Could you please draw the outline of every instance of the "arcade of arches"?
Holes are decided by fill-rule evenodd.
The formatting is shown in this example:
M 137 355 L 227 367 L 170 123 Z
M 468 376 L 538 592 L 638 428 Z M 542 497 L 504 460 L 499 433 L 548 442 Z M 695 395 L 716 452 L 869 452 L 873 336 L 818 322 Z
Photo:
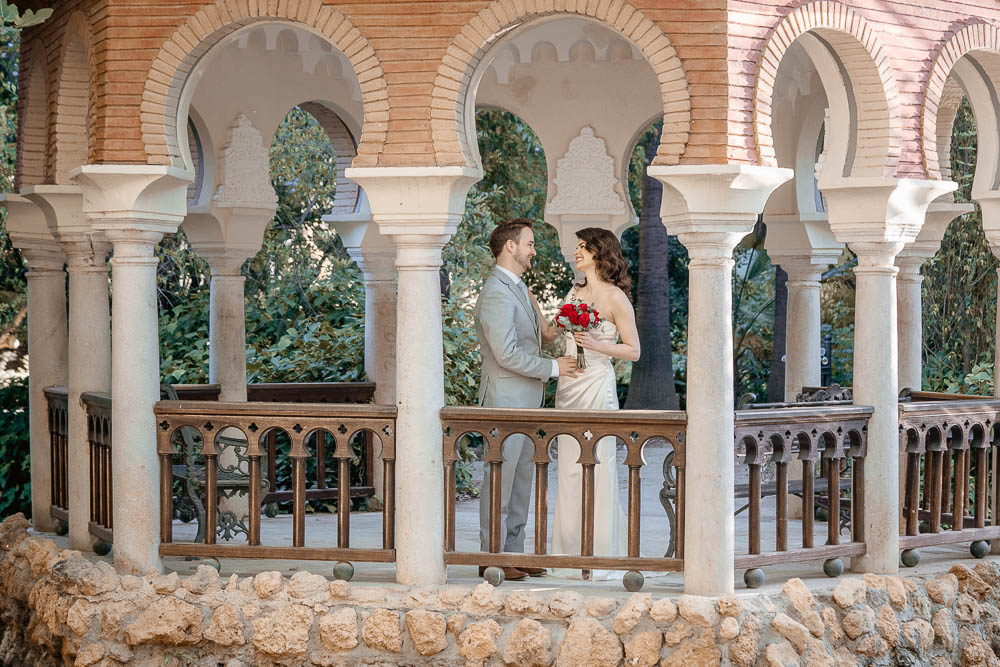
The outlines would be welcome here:
M 768 222 L 767 252 L 788 274 L 787 398 L 819 381 L 819 279 L 847 245 L 858 257 L 853 401 L 872 408 L 864 481 L 866 550 L 851 563 L 855 570 L 888 574 L 898 568 L 901 477 L 897 392 L 921 384 L 920 265 L 937 250 L 947 224 L 971 208 L 955 202 L 946 158 L 957 104 L 968 98 L 980 132 L 974 194 L 991 247 L 1000 256 L 1000 9 L 993 0 L 909 0 L 784 3 L 774 0 L 539 0 L 368 2 L 305 0 L 206 0 L 167 7 L 123 0 L 67 0 L 49 21 L 23 33 L 17 192 L 6 195 L 8 230 L 29 264 L 29 345 L 52 353 L 31 357 L 32 500 L 38 529 L 51 530 L 48 429 L 43 388 L 67 386 L 69 466 L 87 471 L 87 420 L 79 399 L 84 391 L 112 394 L 115 566 L 130 572 L 160 567 L 159 485 L 153 405 L 159 398 L 154 245 L 180 227 L 211 269 L 211 378 L 226 401 L 247 401 L 242 263 L 257 252 L 277 202 L 268 173 L 268 145 L 280 121 L 296 106 L 311 113 L 326 131 L 336 156 L 336 197 L 326 217 L 364 273 L 366 292 L 366 372 L 377 384 L 376 403 L 396 406 L 395 555 L 397 581 L 416 586 L 445 580 L 441 409 L 444 405 L 439 271 L 441 252 L 464 212 L 466 192 L 483 174 L 475 136 L 476 109 L 504 108 L 530 124 L 544 150 L 549 183 L 544 216 L 569 254 L 578 228 L 600 226 L 620 234 L 637 221 L 627 190 L 627 169 L 638 136 L 659 119 L 663 135 L 648 173 L 663 183 L 662 220 L 690 255 L 687 387 L 686 503 L 702 517 L 684 525 L 686 591 L 721 595 L 734 589 L 731 275 L 733 250 L 763 212 Z M 73 548 L 89 547 L 86 473 L 69 479 L 69 538 Z M 108 308 L 108 257 L 115 299 Z

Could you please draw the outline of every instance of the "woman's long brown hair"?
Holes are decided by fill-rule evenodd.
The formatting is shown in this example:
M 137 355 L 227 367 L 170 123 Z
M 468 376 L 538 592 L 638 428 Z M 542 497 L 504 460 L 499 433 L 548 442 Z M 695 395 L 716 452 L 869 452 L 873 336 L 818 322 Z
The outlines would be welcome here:
M 610 230 L 600 228 L 590 227 L 576 231 L 576 236 L 583 241 L 587 250 L 593 253 L 596 266 L 596 272 L 599 278 L 620 288 L 631 301 L 631 294 L 632 282 L 628 274 L 628 265 L 624 258 L 619 240 Z M 579 286 L 584 288 L 587 283 L 586 276 Z

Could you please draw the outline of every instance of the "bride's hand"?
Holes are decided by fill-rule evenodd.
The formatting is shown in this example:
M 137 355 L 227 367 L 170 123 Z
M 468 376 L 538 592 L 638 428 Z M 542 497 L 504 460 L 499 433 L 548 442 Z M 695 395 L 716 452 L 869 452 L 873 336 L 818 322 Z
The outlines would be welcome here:
M 596 350 L 598 345 L 600 344 L 598 340 L 589 332 L 574 332 L 573 335 L 576 344 L 585 349 Z

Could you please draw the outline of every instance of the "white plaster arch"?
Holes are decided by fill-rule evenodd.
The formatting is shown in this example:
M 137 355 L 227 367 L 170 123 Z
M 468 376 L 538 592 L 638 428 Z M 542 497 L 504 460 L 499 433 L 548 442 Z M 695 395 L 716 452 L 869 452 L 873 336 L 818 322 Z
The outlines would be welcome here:
M 554 185 L 559 161 L 585 126 L 593 128 L 595 136 L 604 141 L 615 163 L 616 190 L 624 204 L 625 211 L 608 216 L 601 224 L 618 233 L 637 222 L 627 188 L 629 163 L 637 140 L 655 120 L 663 119 L 663 98 L 656 72 L 641 53 L 616 31 L 599 22 L 584 17 L 559 15 L 531 22 L 504 36 L 490 51 L 501 56 L 482 65 L 482 75 L 476 88 L 475 108 L 499 108 L 514 114 L 535 131 L 545 151 L 548 181 L 547 203 L 558 194 Z M 546 208 L 546 220 L 558 229 L 561 223 Z M 631 104 L 623 106 L 619 100 L 627 96 Z
M 992 81 L 1000 80 L 994 55 L 1000 52 L 1000 27 L 984 22 L 978 22 L 960 27 L 942 46 L 935 59 L 928 78 L 922 117 L 922 146 L 926 171 L 929 178 L 943 178 L 943 169 L 940 162 L 949 160 L 950 134 L 946 136 L 947 144 L 941 141 L 942 135 L 938 127 L 944 111 L 944 122 L 951 124 L 954 118 L 947 104 L 942 104 L 948 81 L 953 79 L 954 69 L 957 63 L 963 60 L 970 61 L 982 71 L 975 77 L 968 73 L 963 78 L 965 88 L 975 79 L 982 78 L 985 84 L 992 88 Z M 984 113 L 984 121 L 989 114 L 996 115 L 995 111 L 989 111 L 989 106 L 995 106 L 996 92 L 989 97 L 969 97 L 979 125 L 979 113 Z M 996 132 L 985 127 L 987 132 Z
M 994 82 L 990 70 L 1000 75 L 1000 54 L 984 53 L 968 54 L 954 64 L 949 78 L 954 79 L 969 101 L 976 121 L 977 137 L 976 166 L 972 189 L 972 198 L 977 198 L 988 192 L 1000 189 L 1000 122 L 1000 106 Z M 949 121 L 938 123 L 950 129 L 954 122 L 954 112 Z M 947 136 L 946 156 L 950 159 L 951 136 Z
M 497 0 L 482 10 L 466 24 L 452 42 L 439 68 L 432 94 L 432 127 L 435 132 L 435 160 L 438 165 L 465 165 L 480 168 L 481 162 L 475 140 L 475 105 L 480 81 L 492 62 L 498 46 L 542 22 L 555 21 L 569 17 L 583 18 L 616 34 L 618 38 L 631 39 L 643 38 L 635 45 L 656 73 L 665 128 L 657 156 L 657 164 L 678 164 L 686 146 L 690 130 L 690 102 L 683 66 L 669 39 L 657 25 L 628 3 L 582 3 L 566 10 L 517 8 L 510 12 L 502 0 Z M 573 41 L 564 46 L 557 40 L 530 49 L 532 59 L 549 58 L 551 53 L 556 61 L 571 57 Z
M 828 128 L 831 148 L 843 145 L 844 150 L 826 156 L 824 171 L 835 171 L 842 176 L 868 176 L 881 177 L 894 175 L 901 151 L 901 121 L 898 87 L 885 50 L 877 33 L 858 11 L 832 0 L 814 0 L 796 8 L 775 27 L 761 53 L 754 96 L 754 126 L 759 161 L 766 166 L 776 166 L 773 139 L 772 101 L 776 90 L 777 70 L 792 44 L 801 43 L 815 64 L 831 102 L 831 120 L 835 128 Z M 841 90 L 844 94 L 845 108 L 833 109 L 833 103 Z
M 193 90 L 204 76 L 213 51 L 234 36 L 240 49 L 240 34 L 265 24 L 263 50 L 277 48 L 280 34 L 291 29 L 295 35 L 299 71 L 312 75 L 321 68 L 326 74 L 352 80 L 357 101 L 342 105 L 358 107 L 358 124 L 364 126 L 358 143 L 365 146 L 365 158 L 359 166 L 374 166 L 386 136 L 385 128 L 371 123 L 387 121 L 387 89 L 379 59 L 365 37 L 344 15 L 318 0 L 304 0 L 298 3 L 233 3 L 227 0 L 216 0 L 186 21 L 163 46 L 152 63 L 143 96 L 143 142 L 149 164 L 169 164 L 190 170 L 191 164 L 186 142 L 178 140 L 186 134 L 186 111 L 192 100 Z M 207 106 L 198 104 L 212 132 L 217 132 Z M 350 67 L 317 66 L 328 58 L 346 62 Z M 300 91 L 295 94 L 296 100 L 316 98 L 317 87 L 308 92 Z M 257 126 L 266 134 L 270 123 L 254 119 Z M 258 80 L 250 89 L 261 95 L 266 95 Z M 252 32 L 241 39 L 244 47 L 252 41 Z M 277 100 L 286 109 L 295 104 Z M 328 52 L 322 45 L 325 40 L 331 47 Z

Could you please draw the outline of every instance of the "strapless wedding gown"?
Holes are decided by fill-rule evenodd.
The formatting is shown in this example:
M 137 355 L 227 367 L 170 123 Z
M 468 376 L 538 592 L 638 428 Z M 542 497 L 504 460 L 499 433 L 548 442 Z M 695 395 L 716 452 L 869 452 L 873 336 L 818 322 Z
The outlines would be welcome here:
M 627 521 L 619 493 L 615 437 L 606 437 L 599 441 L 596 448 L 598 463 L 595 467 L 594 554 L 600 556 L 623 557 L 627 555 Z M 557 488 L 551 554 L 579 555 L 581 550 L 582 492 L 582 467 L 578 462 L 581 446 L 571 437 L 559 436 L 558 444 Z M 556 409 L 619 410 L 615 372 L 609 356 L 587 349 L 585 353 L 587 367 L 575 378 L 559 376 L 555 401 Z M 615 324 L 603 319 L 601 324 L 590 332 L 596 339 L 613 344 L 617 342 L 618 332 Z M 625 572 L 594 570 L 592 579 L 621 578 Z M 558 576 L 581 578 L 580 570 L 559 570 L 554 573 Z M 575 354 L 575 340 L 567 333 L 567 354 Z M 575 301 L 575 288 L 568 300 Z

